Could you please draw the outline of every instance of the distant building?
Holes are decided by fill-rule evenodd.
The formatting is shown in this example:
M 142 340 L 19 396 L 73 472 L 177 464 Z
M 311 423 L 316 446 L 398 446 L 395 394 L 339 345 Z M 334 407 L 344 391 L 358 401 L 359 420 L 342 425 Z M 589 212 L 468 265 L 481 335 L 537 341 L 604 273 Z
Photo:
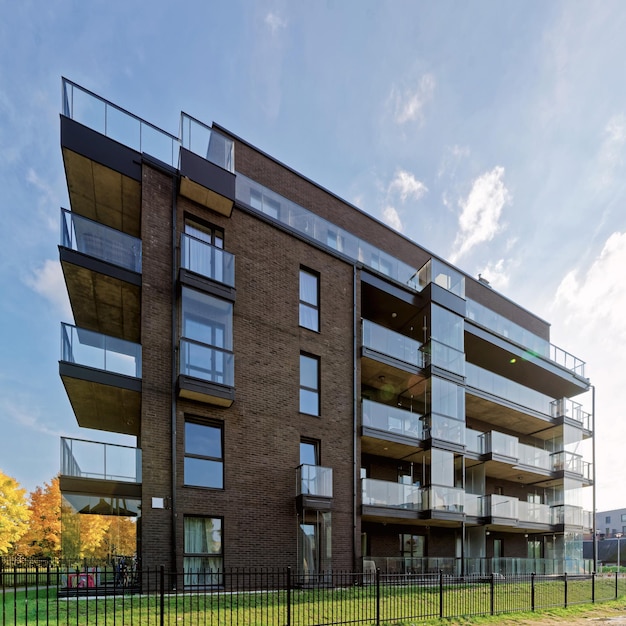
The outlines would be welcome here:
M 616 537 L 616 533 L 621 533 L 622 537 L 626 537 L 626 508 L 620 508 L 596 513 L 596 531 L 599 537 L 604 538 L 612 538 Z
M 63 438 L 61 484 L 65 505 L 75 512 L 130 516 L 137 520 L 137 552 L 142 564 L 188 572 L 188 582 L 229 567 L 291 566 L 300 571 L 349 570 L 480 572 L 577 572 L 593 568 L 583 557 L 583 533 L 592 530 L 592 513 L 582 509 L 582 489 L 593 489 L 592 468 L 580 452 L 582 442 L 593 437 L 593 419 L 574 398 L 590 389 L 583 362 L 550 343 L 550 324 L 456 268 L 225 129 L 182 115 L 180 137 L 168 134 L 69 81 L 64 81 L 61 143 L 71 209 L 62 213 L 61 262 L 76 324 L 62 326 L 61 377 L 80 427 L 135 436 L 136 448 Z

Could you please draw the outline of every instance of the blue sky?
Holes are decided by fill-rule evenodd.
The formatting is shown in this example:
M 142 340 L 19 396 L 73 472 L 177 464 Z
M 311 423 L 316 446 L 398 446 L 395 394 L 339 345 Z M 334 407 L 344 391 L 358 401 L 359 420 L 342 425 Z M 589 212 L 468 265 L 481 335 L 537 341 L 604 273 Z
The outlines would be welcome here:
M 61 320 L 71 321 L 58 261 L 60 206 L 69 206 L 58 138 L 62 75 L 169 131 L 177 134 L 180 110 L 208 123 L 215 121 L 475 276 L 481 272 L 496 289 L 552 323 L 552 341 L 587 362 L 587 373 L 596 385 L 598 510 L 626 506 L 621 493 L 626 470 L 623 373 L 626 369 L 626 292 L 621 279 L 626 265 L 626 6 L 622 1 L 475 0 L 470 2 L 381 0 L 252 1 L 142 2 L 50 0 L 46 2 L 0 0 L 0 180 L 3 226 L 0 232 L 0 467 L 30 491 L 59 472 L 59 435 L 117 442 L 115 435 L 78 429 L 58 374 Z

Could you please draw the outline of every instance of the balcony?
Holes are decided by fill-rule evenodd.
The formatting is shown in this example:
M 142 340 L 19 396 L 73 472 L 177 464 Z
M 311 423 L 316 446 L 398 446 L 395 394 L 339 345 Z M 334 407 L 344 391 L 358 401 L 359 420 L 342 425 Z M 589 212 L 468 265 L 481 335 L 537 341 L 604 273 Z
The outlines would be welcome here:
M 182 144 L 180 151 L 180 194 L 218 213 L 230 217 L 235 199 L 234 146 L 232 140 L 183 112 L 181 116 Z
M 180 396 L 194 400 L 224 407 L 230 407 L 234 400 L 234 356 L 232 352 L 216 346 L 212 346 L 188 339 L 180 338 L 178 387 Z
M 458 488 L 439 486 L 430 486 L 422 490 L 422 507 L 424 511 L 430 511 L 430 518 L 445 519 L 457 519 L 459 514 L 464 513 L 464 508 L 466 497 L 464 490 Z
M 551 455 L 552 465 L 552 470 L 563 474 L 573 474 L 582 477 L 585 482 L 592 482 L 592 464 L 584 460 L 581 455 L 565 451 L 561 451 Z
M 492 371 L 497 371 L 507 364 L 510 378 L 523 385 L 536 386 L 539 391 L 552 397 L 568 397 L 581 393 L 588 388 L 589 382 L 585 377 L 585 363 L 563 350 L 550 344 L 548 340 L 537 336 L 503 316 L 472 300 L 466 300 L 467 316 L 465 345 L 468 361 Z
M 519 461 L 520 465 L 523 465 L 541 470 L 544 472 L 548 472 L 552 471 L 552 461 L 550 457 L 550 452 L 544 449 L 520 443 L 518 447 L 519 455 Z
M 464 500 L 463 509 L 466 516 L 471 517 L 477 517 L 475 518 L 483 517 L 483 503 L 482 496 L 477 494 L 465 493 L 464 496 Z
M 422 391 L 425 380 L 425 374 L 423 370 L 423 356 L 420 350 L 421 345 L 418 341 L 367 320 L 362 321 L 362 344 L 361 381 L 363 385 L 382 390 L 391 396 L 408 395 L 414 394 L 417 398 Z
M 550 403 L 550 413 L 552 417 L 560 423 L 569 423 L 573 425 L 581 426 L 584 432 L 583 435 L 590 436 L 592 428 L 592 418 L 591 414 L 583 410 L 582 405 L 568 398 L 561 398 Z
M 139 435 L 141 402 L 141 345 L 124 340 L 108 336 L 67 324 L 62 324 L 62 341 L 59 371 L 79 425 L 83 427 L 133 435 Z
M 518 519 L 521 525 L 527 524 L 529 527 L 542 526 L 549 526 L 551 523 L 551 511 L 549 505 L 534 502 L 518 501 Z
M 62 209 L 61 214 L 61 244 L 59 248 L 61 262 L 75 321 L 82 328 L 137 342 L 140 336 L 141 281 L 141 240 L 120 231 Z
M 378 403 L 364 399 L 362 403 L 362 438 L 361 442 L 362 452 L 382 456 L 394 458 L 406 458 L 416 450 L 424 436 L 424 425 L 420 414 L 393 406 Z
M 182 232 L 181 239 L 180 278 L 181 282 L 190 286 L 209 291 L 219 296 L 234 300 L 235 272 L 235 256 L 206 242 Z
M 490 519 L 489 523 L 503 525 L 515 525 L 518 518 L 518 509 L 519 501 L 516 497 L 494 494 L 483 496 L 483 512 L 484 516 Z
M 89 494 L 100 496 L 124 496 L 141 498 L 141 450 L 132 447 L 61 437 L 61 469 L 60 473 L 61 491 Z
M 333 493 L 333 472 L 331 468 L 313 465 L 302 464 L 296 468 L 296 491 L 297 507 L 299 512 L 306 510 L 327 511 L 331 509 Z
M 561 530 L 570 527 L 583 528 L 589 521 L 585 511 L 579 506 L 561 504 L 551 507 L 551 521 L 552 525 L 557 527 L 557 530 Z
M 519 456 L 518 448 L 519 444 L 519 438 L 496 431 L 491 431 L 484 434 L 484 454 L 494 459 L 499 458 L 509 462 L 516 462 Z
M 418 514 L 422 507 L 422 493 L 419 486 L 374 479 L 365 478 L 361 480 L 362 488 L 363 517 L 382 521 L 398 519 L 418 519 Z

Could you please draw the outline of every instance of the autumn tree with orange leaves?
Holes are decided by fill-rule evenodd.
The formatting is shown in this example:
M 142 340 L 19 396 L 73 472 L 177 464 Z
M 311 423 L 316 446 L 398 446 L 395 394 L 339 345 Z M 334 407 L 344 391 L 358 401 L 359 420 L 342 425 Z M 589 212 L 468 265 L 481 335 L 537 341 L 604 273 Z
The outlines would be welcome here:
M 26 493 L 25 489 L 21 488 L 16 480 L 0 471 L 0 555 L 12 551 L 15 545 L 27 531 L 30 514 L 26 499 Z

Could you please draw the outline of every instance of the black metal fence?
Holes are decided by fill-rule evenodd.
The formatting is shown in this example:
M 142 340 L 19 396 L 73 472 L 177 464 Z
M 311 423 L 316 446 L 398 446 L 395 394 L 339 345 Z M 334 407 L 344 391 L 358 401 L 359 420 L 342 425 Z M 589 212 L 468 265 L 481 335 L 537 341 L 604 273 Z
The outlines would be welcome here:
M 604 601 L 616 598 L 626 592 L 625 580 L 616 574 L 573 576 L 524 575 L 506 577 L 497 575 L 456 577 L 442 573 L 423 575 L 368 573 L 330 572 L 317 575 L 300 573 L 290 569 L 179 573 L 167 572 L 163 569 L 121 572 L 119 568 L 66 569 L 48 566 L 23 569 L 16 565 L 0 572 L 0 625 L 132 625 L 191 625 L 230 626 L 234 625 L 327 626 L 343 624 L 375 625 L 440 618 L 501 614 Z

